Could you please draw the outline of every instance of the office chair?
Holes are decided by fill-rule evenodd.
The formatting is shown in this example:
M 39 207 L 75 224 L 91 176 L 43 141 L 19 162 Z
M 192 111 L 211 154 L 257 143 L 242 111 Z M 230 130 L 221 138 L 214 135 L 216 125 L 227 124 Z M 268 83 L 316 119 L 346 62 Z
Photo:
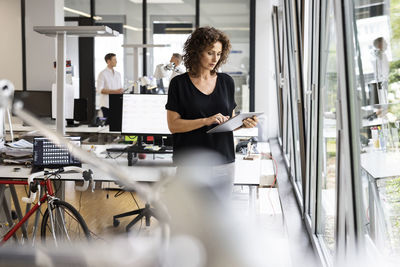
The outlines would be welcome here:
M 157 220 L 161 220 L 160 219 L 157 214 L 153 208 L 151 208 L 149 203 L 146 203 L 144 208 L 139 209 L 127 212 L 113 216 L 113 225 L 114 227 L 118 227 L 120 223 L 121 222 L 117 219 L 120 218 L 134 215 L 138 215 L 126 226 L 126 231 L 128 232 L 132 226 L 138 222 L 144 217 L 145 217 L 146 226 L 150 226 L 150 218 L 153 217 L 157 219 Z

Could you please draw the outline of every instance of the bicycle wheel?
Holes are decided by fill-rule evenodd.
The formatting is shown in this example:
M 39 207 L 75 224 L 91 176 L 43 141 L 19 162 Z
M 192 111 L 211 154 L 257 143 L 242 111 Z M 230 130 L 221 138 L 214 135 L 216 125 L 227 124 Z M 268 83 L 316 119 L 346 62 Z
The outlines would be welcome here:
M 85 222 L 82 217 L 79 213 L 73 206 L 66 202 L 59 200 L 55 200 L 51 206 L 49 205 L 45 212 L 43 216 L 41 227 L 41 239 L 43 243 L 46 243 L 46 245 L 52 244 L 57 245 L 63 243 L 70 243 L 82 241 L 86 241 L 90 240 L 90 233 L 88 228 Z

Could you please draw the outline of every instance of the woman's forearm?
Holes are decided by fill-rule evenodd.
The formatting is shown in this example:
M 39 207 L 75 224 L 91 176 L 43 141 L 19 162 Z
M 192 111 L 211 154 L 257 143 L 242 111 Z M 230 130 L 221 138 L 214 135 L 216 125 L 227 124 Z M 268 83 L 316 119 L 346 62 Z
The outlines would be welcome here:
M 181 119 L 176 119 L 171 123 L 169 124 L 169 128 L 172 134 L 173 133 L 182 133 L 187 132 L 198 129 L 204 126 L 206 126 L 206 122 L 207 118 L 202 118 L 198 119 L 191 120 Z

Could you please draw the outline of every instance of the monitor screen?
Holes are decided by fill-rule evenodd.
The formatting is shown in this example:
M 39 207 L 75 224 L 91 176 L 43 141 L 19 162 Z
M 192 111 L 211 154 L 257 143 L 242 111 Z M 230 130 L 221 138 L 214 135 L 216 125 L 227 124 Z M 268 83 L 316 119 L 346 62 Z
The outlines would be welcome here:
M 24 108 L 35 115 L 39 117 L 51 117 L 52 111 L 52 92 L 48 91 L 27 91 L 14 91 L 14 98 L 23 101 L 24 105 Z
M 123 95 L 121 94 L 110 94 L 109 97 L 109 115 L 108 120 L 110 132 L 111 131 L 121 132 L 122 114 Z
M 171 133 L 168 128 L 167 119 L 167 112 L 164 105 L 167 103 L 167 95 L 130 94 L 124 94 L 123 99 L 122 122 L 121 132 L 124 134 L 139 135 L 170 135 Z
M 33 165 L 37 167 L 56 168 L 66 166 L 80 166 L 81 164 L 79 160 L 73 157 L 65 146 L 60 146 L 56 145 L 47 139 L 45 138 L 34 138 L 33 147 Z M 69 137 L 70 141 L 80 147 L 80 137 Z

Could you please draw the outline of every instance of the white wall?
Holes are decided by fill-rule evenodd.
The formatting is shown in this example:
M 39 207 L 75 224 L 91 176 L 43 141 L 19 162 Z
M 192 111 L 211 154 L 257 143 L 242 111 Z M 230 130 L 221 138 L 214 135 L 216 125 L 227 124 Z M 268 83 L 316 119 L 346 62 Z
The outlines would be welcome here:
M 33 26 L 59 26 L 64 25 L 64 21 L 63 0 L 36 0 L 34 1 L 26 1 L 26 14 L 25 18 L 26 32 L 26 68 L 27 90 L 51 91 L 51 84 L 55 82 L 56 76 L 53 64 L 56 58 L 56 43 L 55 38 L 45 36 L 34 31 L 33 30 Z
M 10 0 L 0 0 L 0 8 L 1 12 L 0 19 L 0 24 L 2 27 L 2 37 L 0 43 L 0 50 L 2 53 L 2 57 L 0 67 L 0 79 L 7 79 L 13 82 L 16 90 L 22 90 L 22 55 L 21 16 L 20 1 Z
M 263 111 L 266 116 L 264 123 L 260 123 L 262 127 L 260 130 L 264 138 L 273 138 L 278 136 L 278 110 L 276 90 L 274 77 L 275 73 L 274 59 L 273 40 L 272 17 L 272 5 L 278 1 L 264 0 L 256 0 L 256 29 L 255 74 L 255 111 Z

